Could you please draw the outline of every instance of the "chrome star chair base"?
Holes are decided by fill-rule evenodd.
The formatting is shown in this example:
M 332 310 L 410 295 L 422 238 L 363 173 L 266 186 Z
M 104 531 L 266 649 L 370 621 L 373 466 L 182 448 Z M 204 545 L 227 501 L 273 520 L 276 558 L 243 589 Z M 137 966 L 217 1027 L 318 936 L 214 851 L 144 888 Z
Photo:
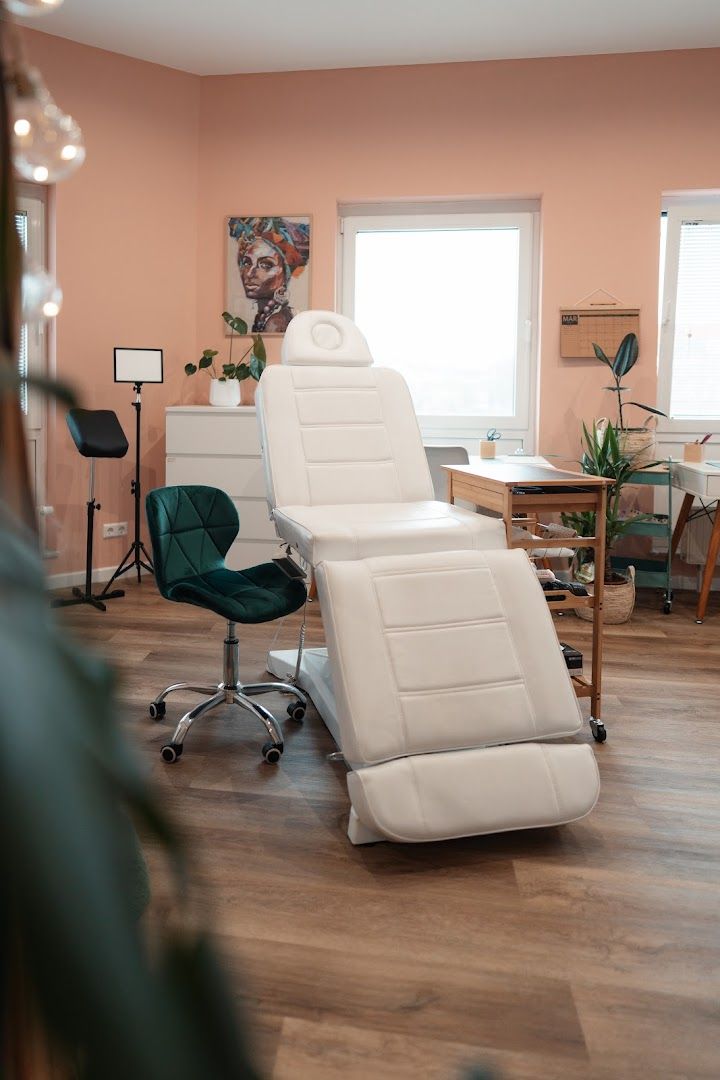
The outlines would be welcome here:
M 161 747 L 161 756 L 166 763 L 174 763 L 182 755 L 184 739 L 195 721 L 223 704 L 233 704 L 255 716 L 264 726 L 270 739 L 262 746 L 262 756 L 266 762 L 274 764 L 280 760 L 284 746 L 283 737 L 274 715 L 257 702 L 250 699 L 254 696 L 276 692 L 290 695 L 295 699 L 287 707 L 287 714 L 293 720 L 299 722 L 304 719 L 307 703 L 306 696 L 295 686 L 282 682 L 275 682 L 244 684 L 239 680 L 239 641 L 235 634 L 235 622 L 228 621 L 224 649 L 223 681 L 216 686 L 203 685 L 181 682 L 168 686 L 149 704 L 149 716 L 158 721 L 166 715 L 165 699 L 174 692 L 185 691 L 207 695 L 204 700 L 183 715 L 178 723 L 170 742 Z
M 222 682 L 215 686 L 181 682 L 170 684 L 148 705 L 151 718 L 158 720 L 165 716 L 165 698 L 180 689 L 208 696 L 182 716 L 170 741 L 161 747 L 161 756 L 166 763 L 175 763 L 182 754 L 185 739 L 195 720 L 224 704 L 234 705 L 253 715 L 264 727 L 269 738 L 261 749 L 265 762 L 278 763 L 284 748 L 283 734 L 272 712 L 251 699 L 266 693 L 278 692 L 293 696 L 286 713 L 296 722 L 304 718 L 307 702 L 305 694 L 288 681 L 242 684 L 239 674 L 239 645 L 235 625 L 269 623 L 304 607 L 307 596 L 305 585 L 286 576 L 276 563 L 269 562 L 235 572 L 225 565 L 225 556 L 239 531 L 238 513 L 230 497 L 219 489 L 196 485 L 182 487 L 168 487 L 149 492 L 146 500 L 147 518 L 152 543 L 156 582 L 161 593 L 167 600 L 194 605 L 224 617 L 228 628 L 224 644 Z

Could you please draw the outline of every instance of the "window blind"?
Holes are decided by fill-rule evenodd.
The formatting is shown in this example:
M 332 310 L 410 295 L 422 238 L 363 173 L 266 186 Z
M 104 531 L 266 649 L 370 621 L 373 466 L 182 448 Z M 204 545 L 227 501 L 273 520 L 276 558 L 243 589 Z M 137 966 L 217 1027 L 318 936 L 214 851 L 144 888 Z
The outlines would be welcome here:
M 26 323 L 22 323 L 20 329 L 17 363 L 17 368 L 19 375 L 23 380 L 27 378 L 28 372 L 28 327 Z M 28 217 L 26 211 L 16 211 L 14 216 L 15 224 L 20 240 L 23 253 L 27 253 L 28 243 Z M 23 382 L 20 388 L 20 394 L 21 406 L 23 414 L 28 415 L 28 395 L 27 384 Z
M 679 256 L 673 342 L 670 416 L 677 418 L 692 417 L 714 419 L 720 418 L 720 221 L 682 220 L 680 228 Z

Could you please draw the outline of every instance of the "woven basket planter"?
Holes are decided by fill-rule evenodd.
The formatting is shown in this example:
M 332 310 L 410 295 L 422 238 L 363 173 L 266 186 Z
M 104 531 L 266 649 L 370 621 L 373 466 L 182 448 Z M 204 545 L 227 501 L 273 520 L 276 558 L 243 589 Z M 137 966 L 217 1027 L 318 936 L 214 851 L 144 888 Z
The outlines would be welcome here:
M 605 584 L 602 614 L 604 623 L 609 624 L 621 624 L 627 622 L 632 614 L 635 602 L 635 568 L 631 565 L 628 569 L 628 578 L 627 582 L 611 584 Z M 575 614 L 580 618 L 586 621 L 592 621 L 593 615 L 593 609 L 588 607 L 575 608 Z
M 628 458 L 636 469 L 640 469 L 656 460 L 656 433 L 655 429 L 656 421 L 655 417 L 651 417 L 647 424 L 654 422 L 654 426 L 645 426 L 637 428 L 615 428 L 621 453 Z M 597 430 L 601 433 L 609 423 L 608 418 L 602 417 L 596 421 Z
M 656 436 L 654 428 L 644 427 L 625 429 L 618 432 L 618 439 L 621 452 L 632 461 L 633 467 L 640 469 L 656 460 Z

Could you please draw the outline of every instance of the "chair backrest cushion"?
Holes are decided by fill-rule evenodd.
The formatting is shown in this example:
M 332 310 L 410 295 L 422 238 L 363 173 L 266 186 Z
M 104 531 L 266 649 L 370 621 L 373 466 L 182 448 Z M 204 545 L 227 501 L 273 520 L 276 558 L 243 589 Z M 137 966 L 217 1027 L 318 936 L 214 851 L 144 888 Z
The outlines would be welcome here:
M 224 557 L 239 532 L 239 520 L 237 511 L 231 499 L 224 491 L 203 485 L 189 485 L 160 488 L 150 491 L 146 498 L 146 511 L 149 531 L 152 544 L 155 575 L 159 590 L 165 597 L 174 583 L 224 567 Z
M 257 398 L 261 444 L 271 507 L 406 502 L 433 500 L 433 487 L 415 412 L 406 383 L 398 372 L 382 368 L 269 366 L 262 375 Z
M 324 562 L 315 568 L 332 669 L 342 750 L 350 765 L 361 766 L 408 755 L 565 736 L 580 730 L 581 716 L 546 600 L 524 551 L 464 551 L 384 557 L 344 562 Z

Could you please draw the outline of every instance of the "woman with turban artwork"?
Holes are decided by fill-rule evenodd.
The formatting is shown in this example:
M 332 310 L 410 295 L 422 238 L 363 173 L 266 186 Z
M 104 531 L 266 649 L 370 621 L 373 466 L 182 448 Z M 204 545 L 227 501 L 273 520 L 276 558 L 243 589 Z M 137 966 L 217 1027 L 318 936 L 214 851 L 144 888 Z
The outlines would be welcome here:
M 227 309 L 237 314 L 247 322 L 253 333 L 282 334 L 295 313 L 309 308 L 310 217 L 262 217 L 229 217 L 228 222 L 228 286 Z

